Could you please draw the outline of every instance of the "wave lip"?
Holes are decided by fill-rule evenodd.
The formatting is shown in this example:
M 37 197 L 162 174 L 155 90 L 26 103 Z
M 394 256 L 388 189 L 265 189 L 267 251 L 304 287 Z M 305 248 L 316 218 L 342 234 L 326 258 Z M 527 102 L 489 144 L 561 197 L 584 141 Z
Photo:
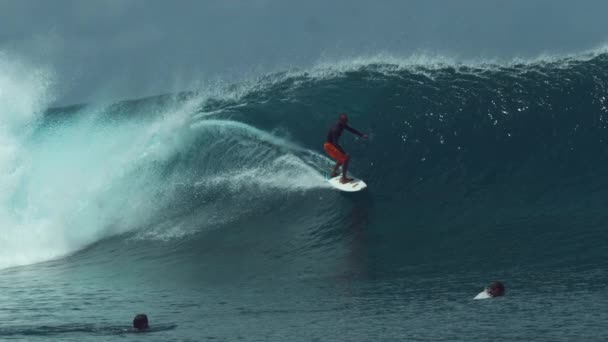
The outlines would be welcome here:
M 29 217 L 29 213 L 15 202 L 15 198 L 20 196 L 20 184 L 26 181 L 26 173 L 32 162 L 27 145 L 37 123 L 42 119 L 44 111 L 53 100 L 53 73 L 44 68 L 19 62 L 18 59 L 5 53 L 0 52 L 0 228 L 2 232 L 0 236 L 0 268 L 23 264 L 56 256 L 55 252 L 45 251 L 44 245 L 31 241 L 37 236 L 50 236 L 47 231 L 47 222 Z M 61 245 L 61 240 L 54 240 L 56 244 Z

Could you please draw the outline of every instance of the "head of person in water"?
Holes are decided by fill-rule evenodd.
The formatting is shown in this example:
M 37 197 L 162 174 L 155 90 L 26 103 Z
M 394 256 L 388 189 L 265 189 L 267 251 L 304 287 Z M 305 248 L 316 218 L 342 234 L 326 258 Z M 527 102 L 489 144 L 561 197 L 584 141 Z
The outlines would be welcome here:
M 493 297 L 504 296 L 505 292 L 505 287 L 503 283 L 498 281 L 496 281 L 491 283 L 487 290 L 488 294 L 489 294 Z
M 346 114 L 347 113 L 342 113 L 339 115 L 339 119 L 338 122 L 342 125 L 346 125 L 348 122 L 348 118 Z
M 133 320 L 133 327 L 138 330 L 145 330 L 149 328 L 149 326 L 148 319 L 146 314 L 137 314 Z

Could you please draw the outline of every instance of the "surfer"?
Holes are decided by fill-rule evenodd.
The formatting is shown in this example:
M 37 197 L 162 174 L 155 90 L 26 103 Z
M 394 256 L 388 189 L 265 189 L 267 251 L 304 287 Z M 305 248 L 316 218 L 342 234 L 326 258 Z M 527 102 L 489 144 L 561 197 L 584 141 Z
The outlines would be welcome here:
M 338 122 L 330 128 L 324 147 L 325 152 L 333 159 L 337 161 L 331 173 L 331 178 L 337 177 L 339 167 L 342 166 L 342 176 L 340 180 L 341 183 L 347 183 L 353 180 L 347 177 L 347 171 L 350 157 L 338 143 L 338 141 L 344 129 L 345 129 L 367 140 L 368 136 L 353 128 L 347 125 L 348 121 L 348 116 L 343 112 L 339 117 Z
M 487 287 L 476 296 L 473 298 L 476 300 L 480 299 L 484 299 L 500 297 L 505 295 L 505 287 L 503 283 L 499 281 L 494 281 Z
M 503 283 L 499 281 L 494 281 L 496 282 L 491 283 L 489 287 L 486 290 L 491 297 L 495 297 L 504 296 L 505 292 L 505 287 Z

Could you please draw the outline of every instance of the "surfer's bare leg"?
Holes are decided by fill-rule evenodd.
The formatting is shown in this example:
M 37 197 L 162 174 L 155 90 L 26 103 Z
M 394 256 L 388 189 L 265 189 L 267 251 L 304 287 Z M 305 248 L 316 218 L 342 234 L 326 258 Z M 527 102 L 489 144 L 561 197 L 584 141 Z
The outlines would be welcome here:
M 340 162 L 337 162 L 332 171 L 330 177 L 333 178 L 337 176 L 338 174 L 338 170 L 341 164 Z
M 347 171 L 350 157 L 347 155 L 346 159 L 343 164 L 342 167 L 342 177 L 340 181 L 342 183 L 347 183 L 353 180 L 352 178 L 348 178 L 347 175 Z

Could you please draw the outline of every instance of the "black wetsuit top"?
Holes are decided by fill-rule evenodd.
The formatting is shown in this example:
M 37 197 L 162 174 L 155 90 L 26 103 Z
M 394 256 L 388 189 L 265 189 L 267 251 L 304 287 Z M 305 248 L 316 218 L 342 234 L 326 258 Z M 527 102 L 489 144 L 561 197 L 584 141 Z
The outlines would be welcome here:
M 362 133 L 355 129 L 347 125 L 342 124 L 338 123 L 331 127 L 328 133 L 326 141 L 327 143 L 331 143 L 333 145 L 339 150 L 344 153 L 344 151 L 338 143 L 338 141 L 341 135 L 343 130 L 346 129 L 351 132 L 359 136 L 363 136 L 363 133 Z

